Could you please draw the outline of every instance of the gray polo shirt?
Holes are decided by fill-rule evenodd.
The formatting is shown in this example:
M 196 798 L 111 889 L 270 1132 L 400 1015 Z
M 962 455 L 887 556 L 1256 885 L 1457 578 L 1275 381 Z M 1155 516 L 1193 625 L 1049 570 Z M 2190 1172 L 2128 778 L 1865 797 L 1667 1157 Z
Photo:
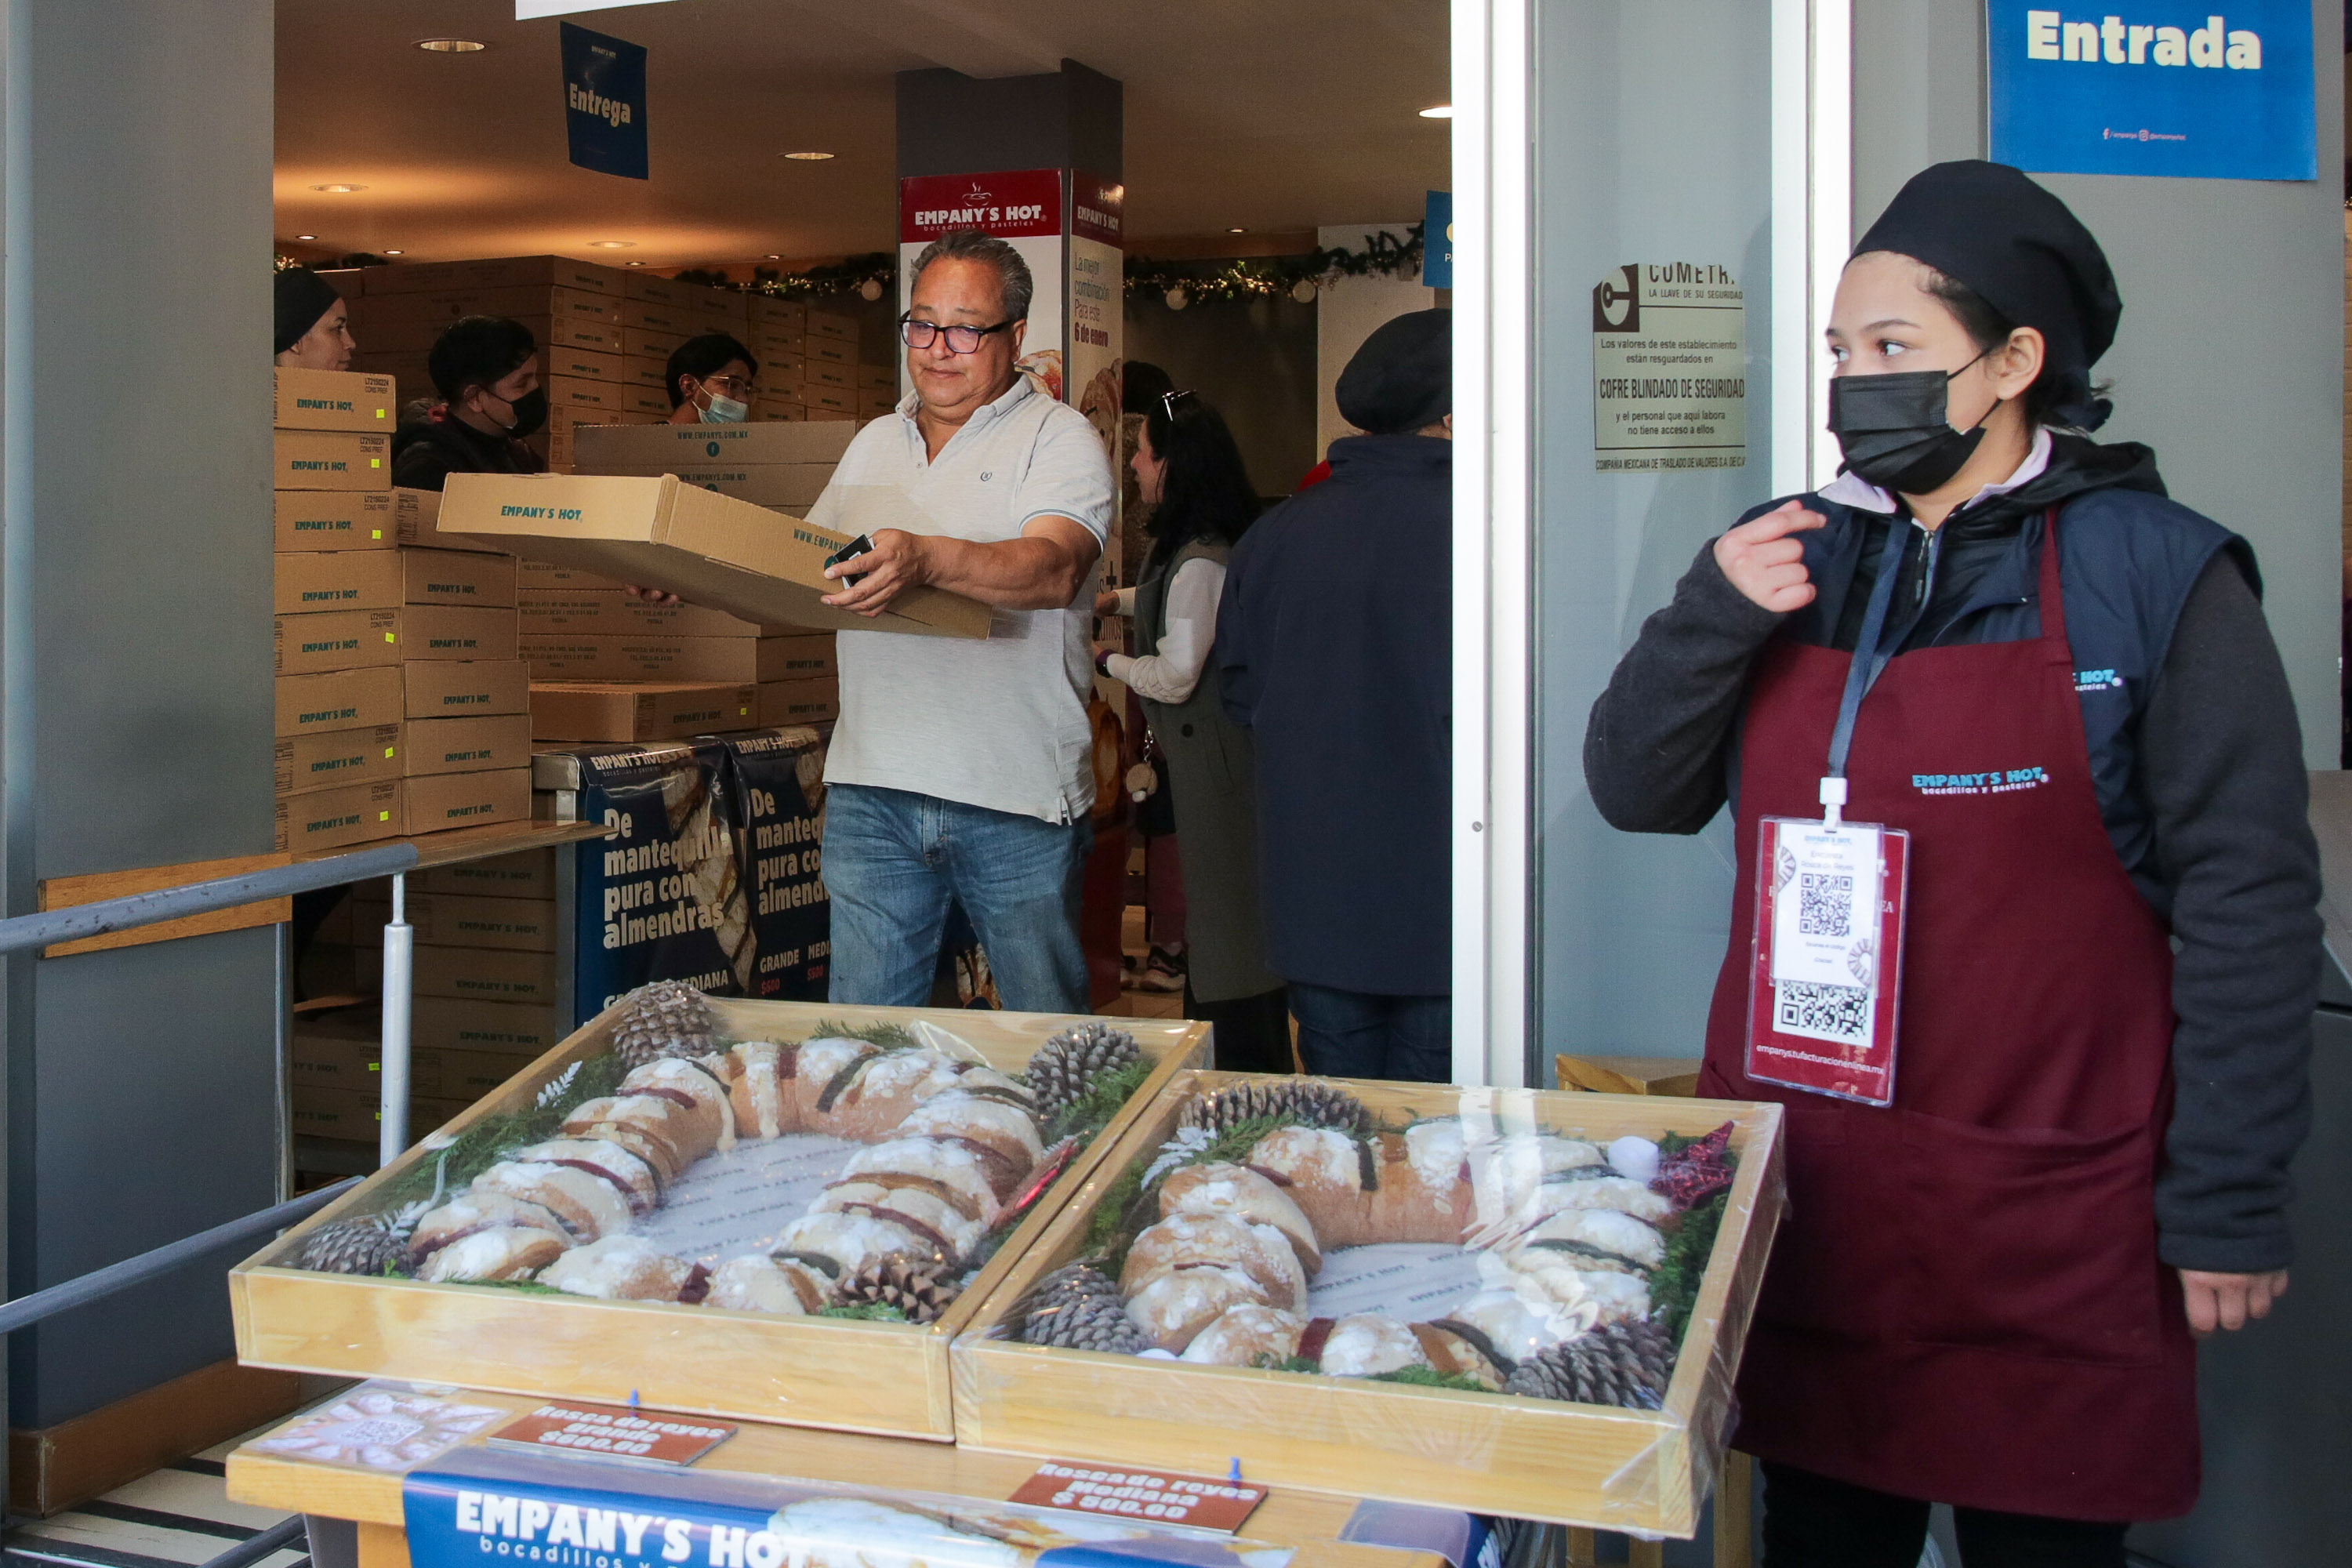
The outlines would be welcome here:
M 846 630 L 837 637 L 842 710 L 825 766 L 827 783 L 892 788 L 1059 823 L 1080 821 L 1093 806 L 1091 734 L 1085 710 L 1092 682 L 1089 618 L 1094 578 L 1067 607 L 1027 612 L 998 610 L 986 641 Z M 1099 435 L 1078 411 L 1037 391 L 1024 375 L 1003 396 L 976 412 L 931 461 L 909 398 L 856 436 L 807 521 L 836 532 L 862 532 L 868 486 L 896 489 L 933 534 L 984 542 L 1015 540 L 1030 521 L 1048 513 L 1073 519 L 1103 540 L 1116 493 Z

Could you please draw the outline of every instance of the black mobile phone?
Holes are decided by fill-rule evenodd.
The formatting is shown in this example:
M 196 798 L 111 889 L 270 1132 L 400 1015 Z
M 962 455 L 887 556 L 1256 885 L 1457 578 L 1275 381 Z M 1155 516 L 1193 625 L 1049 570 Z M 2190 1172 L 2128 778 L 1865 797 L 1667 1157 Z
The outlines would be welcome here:
M 861 534 L 827 557 L 823 565 L 830 567 L 873 551 L 874 547 L 869 538 Z M 845 574 L 836 580 L 845 585 L 853 585 L 861 580 L 863 574 Z

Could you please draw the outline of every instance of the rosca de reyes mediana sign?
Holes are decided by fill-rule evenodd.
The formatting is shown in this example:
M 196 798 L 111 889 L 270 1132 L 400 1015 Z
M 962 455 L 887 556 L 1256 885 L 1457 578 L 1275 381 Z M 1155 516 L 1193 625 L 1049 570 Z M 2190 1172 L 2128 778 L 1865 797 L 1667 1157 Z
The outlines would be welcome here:
M 1745 294 L 1728 268 L 1716 264 L 1671 261 L 1627 264 L 1612 271 L 1594 287 L 1592 300 L 1595 468 L 1603 471 L 1739 468 L 1747 461 Z

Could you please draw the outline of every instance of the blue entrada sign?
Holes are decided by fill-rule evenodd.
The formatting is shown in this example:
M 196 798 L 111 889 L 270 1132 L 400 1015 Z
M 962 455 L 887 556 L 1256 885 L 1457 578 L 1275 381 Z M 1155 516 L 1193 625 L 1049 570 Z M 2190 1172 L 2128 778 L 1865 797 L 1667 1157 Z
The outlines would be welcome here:
M 2114 14 L 2100 6 L 2077 9 L 2029 0 L 1987 0 L 1990 157 L 2027 171 L 2272 180 L 2311 180 L 2316 177 L 2312 22 L 2309 0 L 2239 0 L 2223 10 L 2212 5 L 2113 0 Z
M 636 179 L 649 178 L 646 120 L 646 51 L 644 47 L 568 23 L 560 24 L 570 163 L 585 169 Z

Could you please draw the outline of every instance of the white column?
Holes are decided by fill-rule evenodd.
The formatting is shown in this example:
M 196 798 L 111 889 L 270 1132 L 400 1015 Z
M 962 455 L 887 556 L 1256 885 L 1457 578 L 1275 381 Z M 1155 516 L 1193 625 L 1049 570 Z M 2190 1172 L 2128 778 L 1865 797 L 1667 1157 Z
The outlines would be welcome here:
M 1454 1074 L 1458 1082 L 1517 1086 L 1526 1083 L 1528 1036 L 1531 693 L 1529 640 L 1532 588 L 1529 476 L 1531 276 L 1530 90 L 1533 17 L 1528 0 L 1457 0 L 1453 8 L 1453 174 L 1454 214 L 1454 775 L 1452 810 Z
M 405 921 L 404 874 L 391 877 L 391 918 L 384 929 L 382 973 L 379 1165 L 388 1165 L 406 1148 L 411 1073 L 411 1010 L 413 982 L 414 928 Z

